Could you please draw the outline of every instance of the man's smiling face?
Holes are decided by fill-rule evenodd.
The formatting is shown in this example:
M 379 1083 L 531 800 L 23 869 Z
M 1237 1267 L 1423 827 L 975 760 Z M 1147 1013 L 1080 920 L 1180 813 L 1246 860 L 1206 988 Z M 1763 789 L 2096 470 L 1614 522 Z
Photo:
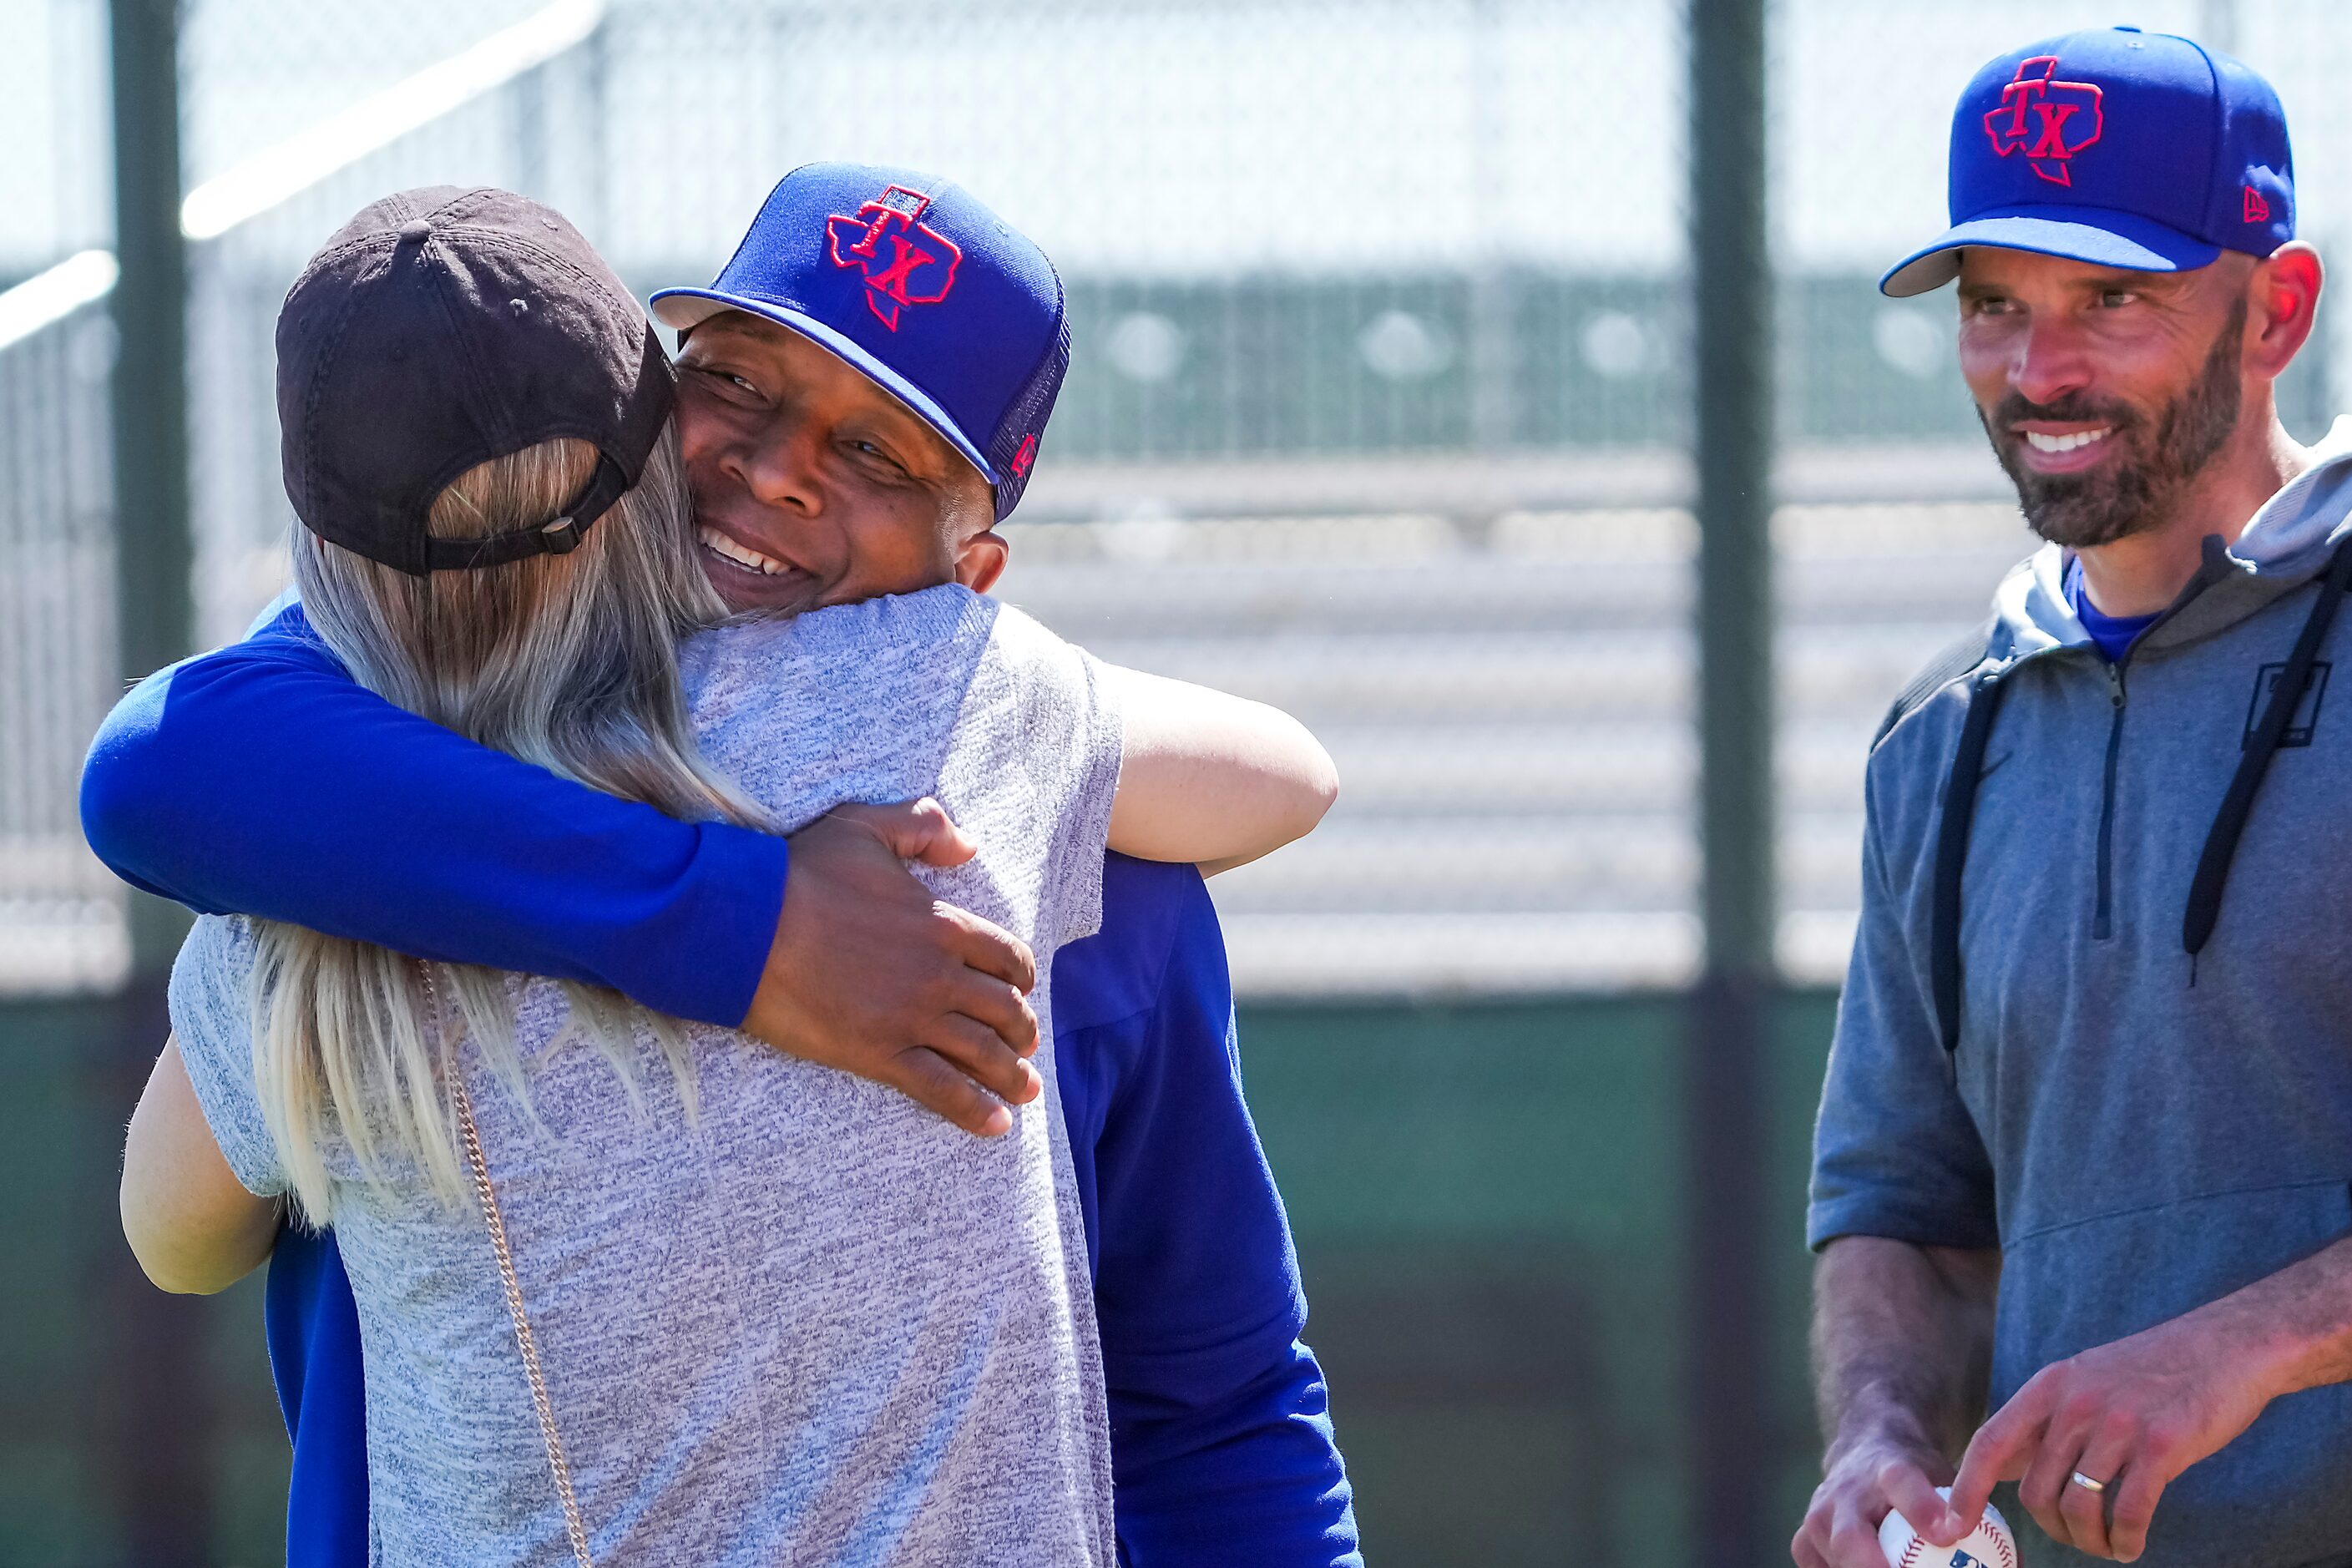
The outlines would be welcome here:
M 2132 272 L 2013 250 L 1973 247 L 1963 253 L 1960 283 L 1960 364 L 1997 456 L 2016 486 L 2028 521 L 2041 536 L 2074 548 L 2096 546 L 2162 525 L 2236 429 L 2243 405 L 2245 372 L 2242 360 L 2250 258 L 2231 255 L 2195 271 L 2164 274 Z
M 1003 570 L 1006 547 L 995 532 L 990 488 L 971 464 L 888 393 L 835 355 L 783 326 L 731 310 L 693 328 L 680 352 L 677 420 L 707 574 L 732 610 L 791 613 L 958 582 L 983 592 Z

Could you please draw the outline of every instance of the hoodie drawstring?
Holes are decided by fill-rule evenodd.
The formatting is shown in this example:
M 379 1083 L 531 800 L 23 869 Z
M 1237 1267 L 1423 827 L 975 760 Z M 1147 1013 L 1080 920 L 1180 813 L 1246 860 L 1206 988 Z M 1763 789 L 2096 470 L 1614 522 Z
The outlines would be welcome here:
M 2254 797 L 2301 702 L 2320 647 L 2343 595 L 2352 588 L 2352 542 L 2338 547 L 2326 573 L 2322 588 L 2286 664 L 2274 685 L 2258 727 L 2243 746 L 2242 757 L 2204 845 L 2191 886 L 2182 929 L 2183 947 L 2193 962 L 2214 931 L 2228 875 Z
M 2352 588 L 2352 541 L 2338 547 L 2323 577 L 2321 592 L 2272 691 L 2261 721 L 2243 747 L 2242 758 L 2210 828 L 2191 883 L 2181 939 L 2192 964 L 2216 927 L 2227 878 L 2255 795 L 2292 722 L 2340 601 Z M 1986 746 L 2003 694 L 2005 668 L 1995 667 L 1978 674 L 1970 682 L 1970 701 L 1947 786 L 1939 826 L 1931 901 L 1930 973 L 1933 1000 L 1948 1063 L 1955 1060 L 1959 1037 L 1961 978 L 1960 943 L 1961 885 Z
M 1948 1063 L 1955 1061 L 1960 1026 L 1960 949 L 1961 885 L 1983 760 L 1992 725 L 2007 689 L 2001 682 L 2002 668 L 1994 666 L 1970 680 L 1969 706 L 1948 784 L 1940 820 L 1932 893 L 1930 963 L 1932 993 Z

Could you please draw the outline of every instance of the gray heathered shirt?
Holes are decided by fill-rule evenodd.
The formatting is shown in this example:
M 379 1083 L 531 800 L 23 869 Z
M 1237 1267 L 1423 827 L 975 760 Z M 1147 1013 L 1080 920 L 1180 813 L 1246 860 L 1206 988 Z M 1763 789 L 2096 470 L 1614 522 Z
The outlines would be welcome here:
M 540 1131 L 465 1046 L 467 1081 L 597 1563 L 1101 1565 L 1114 1561 L 1107 1416 L 1083 1236 L 1055 1081 L 1049 995 L 1037 993 L 1045 1092 L 996 1141 L 962 1134 L 892 1091 L 716 1028 L 690 1027 L 701 1110 L 691 1126 L 649 1036 L 639 1038 L 640 1116 L 603 1054 L 576 1037 L 551 1051 L 567 1014 L 554 984 L 509 978 Z M 836 804 L 936 795 L 982 847 L 967 867 L 919 873 L 942 896 L 1031 942 L 1044 975 L 1057 947 L 1094 930 L 1121 735 L 1091 660 L 1017 612 L 953 586 L 707 634 L 688 645 L 688 686 L 707 756 L 789 827 Z M 568 1563 L 565 1532 L 480 1211 L 446 1207 L 413 1179 L 389 1198 L 367 1188 L 338 1145 L 334 1223 L 359 1309 L 366 1379 L 373 1562 L 436 1565 Z M 231 1167 L 251 1191 L 278 1194 L 287 1183 L 253 1091 L 247 994 L 252 941 L 244 921 L 206 918 L 189 939 L 172 980 L 172 1016 L 197 1096 Z

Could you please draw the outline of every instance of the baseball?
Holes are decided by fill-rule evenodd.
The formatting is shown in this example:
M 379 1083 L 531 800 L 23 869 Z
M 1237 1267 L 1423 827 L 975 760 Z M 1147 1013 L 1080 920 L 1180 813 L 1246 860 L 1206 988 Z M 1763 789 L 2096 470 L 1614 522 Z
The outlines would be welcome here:
M 1890 1510 L 1880 1526 L 1878 1538 L 1890 1568 L 2017 1568 L 2018 1560 L 2013 1537 L 1998 1510 L 1989 1503 L 1976 1530 L 1953 1546 L 1938 1547 L 1920 1537 L 1898 1511 Z M 1950 1488 L 1937 1488 L 1939 1495 L 1948 1499 Z

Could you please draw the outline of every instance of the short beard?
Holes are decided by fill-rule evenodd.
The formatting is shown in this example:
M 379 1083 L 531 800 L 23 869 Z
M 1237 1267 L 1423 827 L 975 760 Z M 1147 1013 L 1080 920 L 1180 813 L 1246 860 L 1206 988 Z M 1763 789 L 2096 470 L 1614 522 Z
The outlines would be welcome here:
M 2148 439 L 2145 420 L 2126 405 L 2074 397 L 2038 405 L 2012 392 L 1990 414 L 1978 410 L 1998 459 L 2014 485 L 2029 526 L 2042 539 L 2075 550 L 2096 547 L 2161 527 L 2195 479 L 2223 448 L 2236 427 L 2241 411 L 2240 356 L 2248 308 L 2240 299 L 2192 384 L 2165 408 Z M 2114 432 L 2105 439 L 2126 443 L 2128 448 L 2109 470 L 2085 475 L 2042 475 L 2025 468 L 2017 454 L 2024 437 L 2002 435 L 2023 420 L 2109 425 Z

